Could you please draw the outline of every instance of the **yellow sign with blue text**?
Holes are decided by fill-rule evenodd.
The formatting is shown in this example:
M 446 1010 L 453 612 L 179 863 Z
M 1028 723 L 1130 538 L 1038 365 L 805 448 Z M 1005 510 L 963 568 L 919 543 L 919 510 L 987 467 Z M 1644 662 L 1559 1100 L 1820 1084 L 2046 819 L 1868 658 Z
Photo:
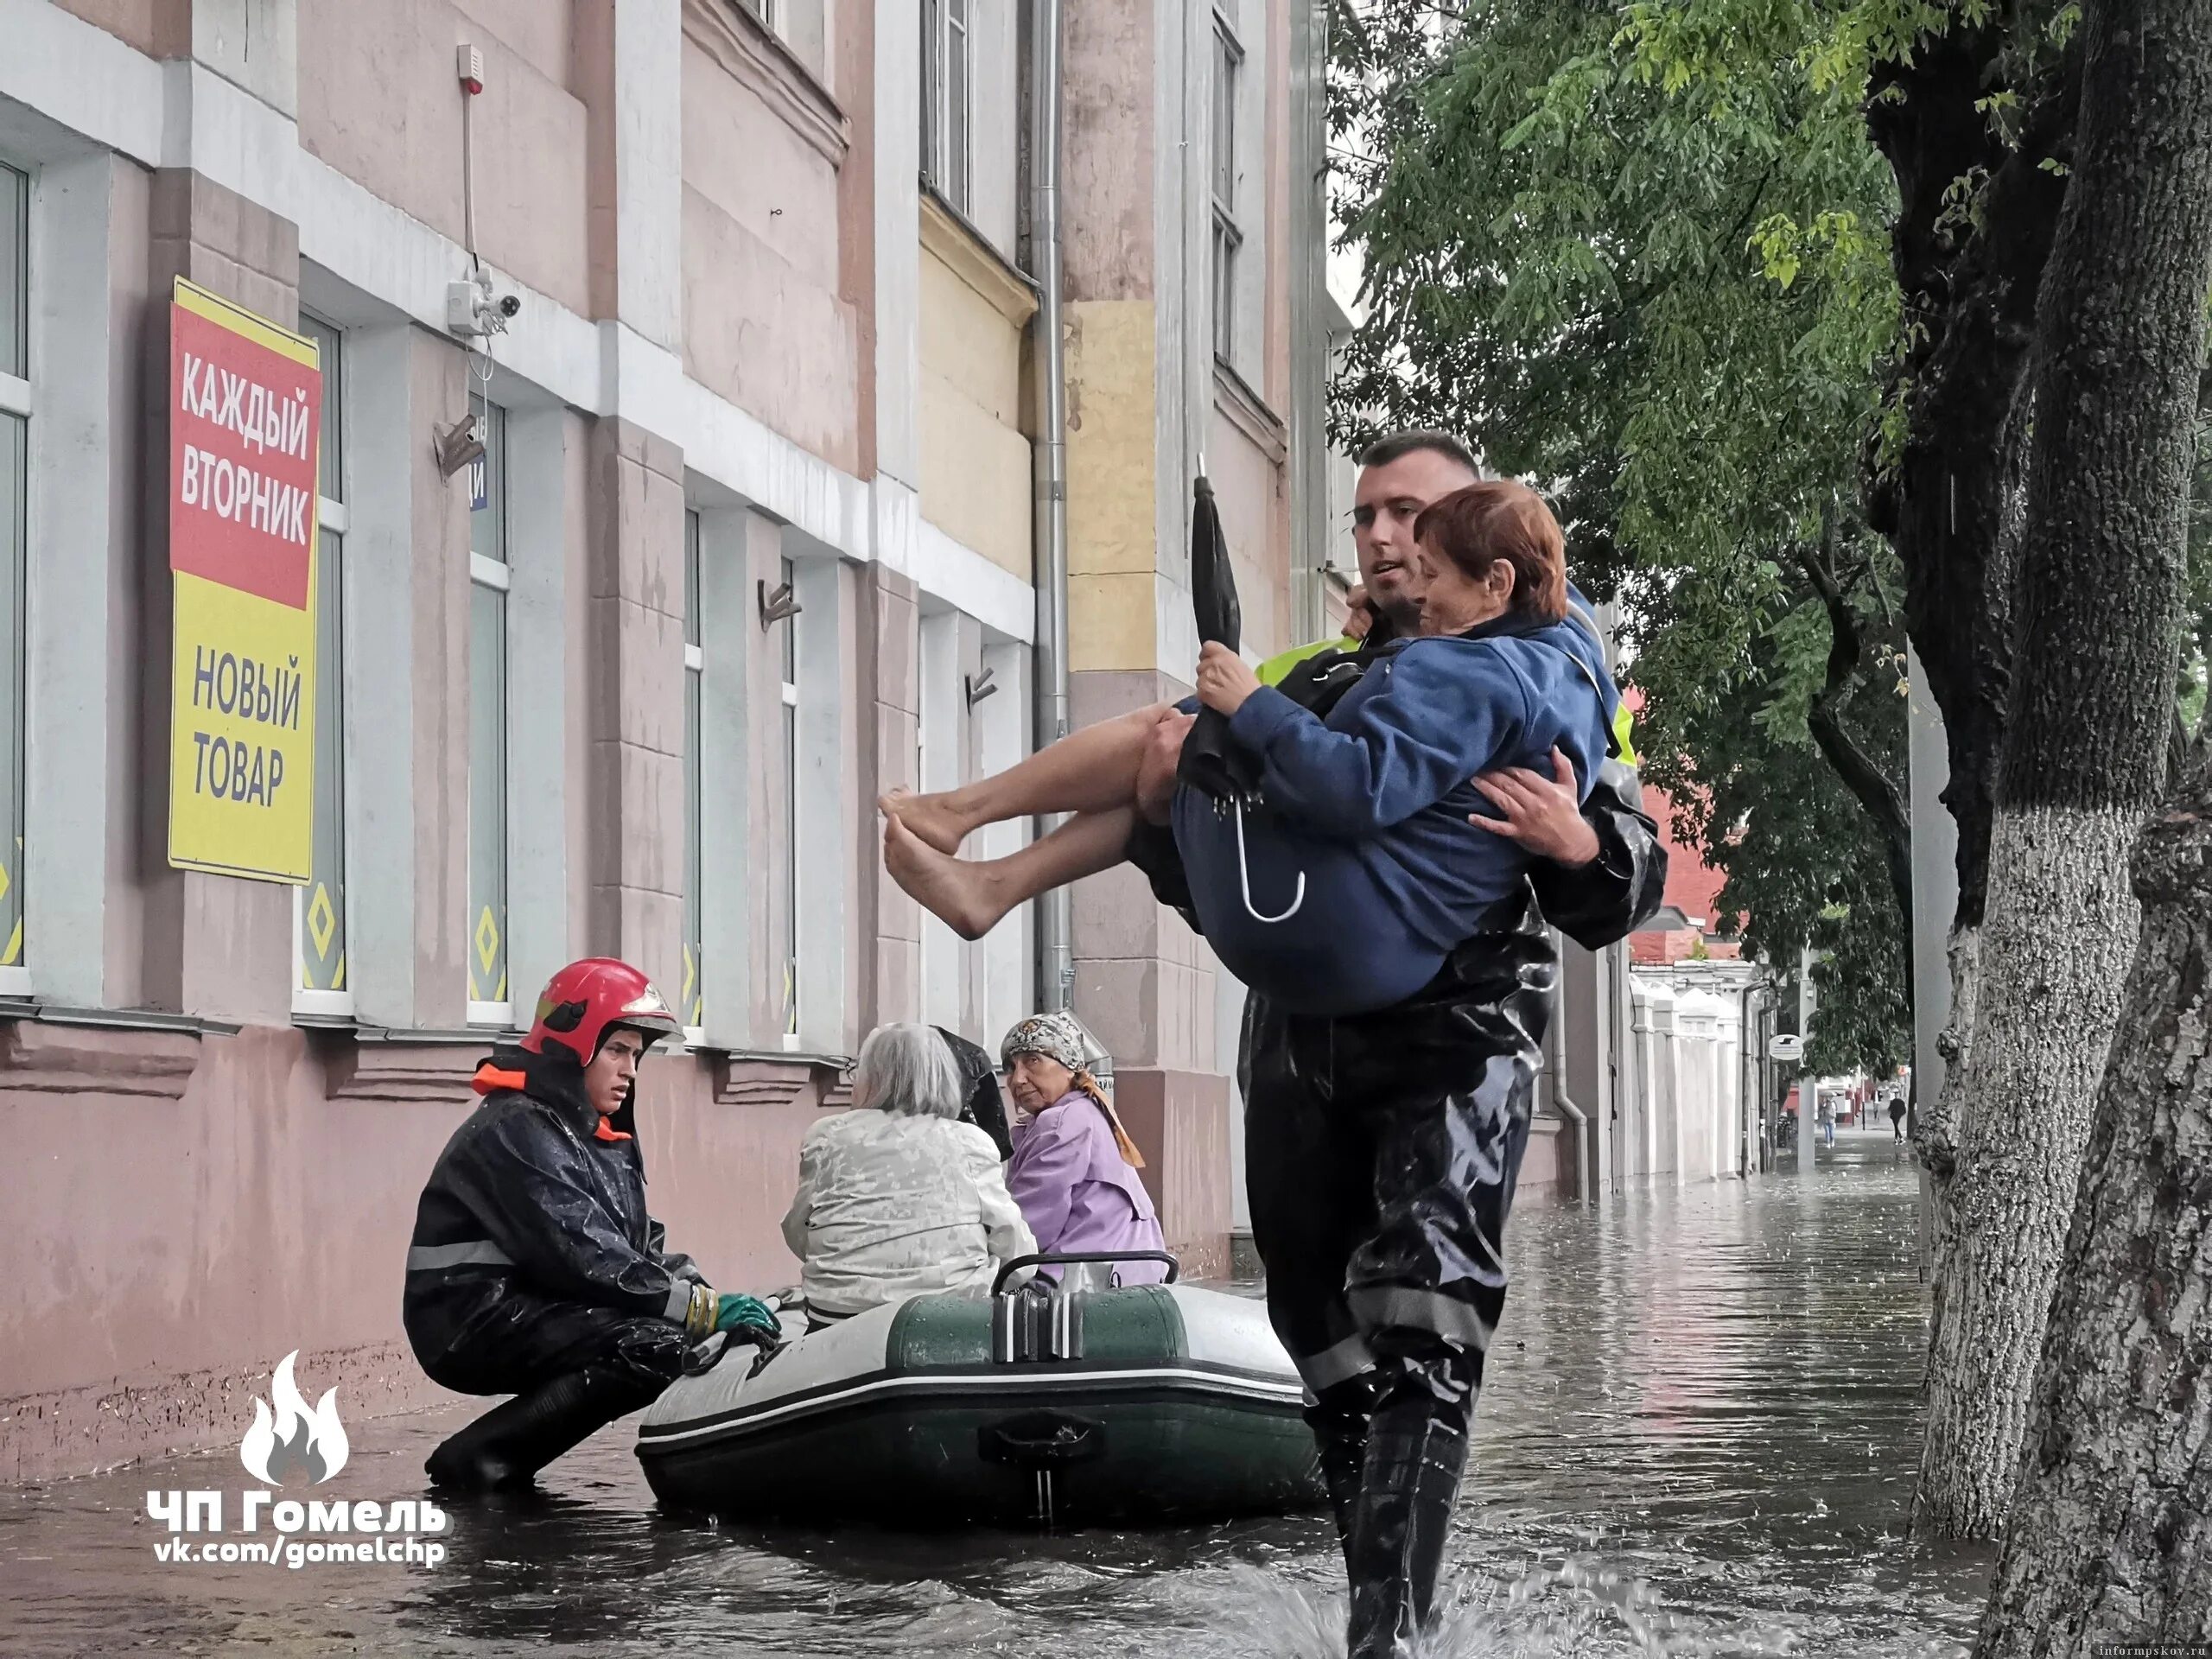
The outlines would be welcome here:
M 171 311 L 169 549 L 175 586 L 168 861 L 180 868 L 298 885 L 308 880 L 312 867 L 319 454 L 321 378 L 316 345 L 179 278 Z

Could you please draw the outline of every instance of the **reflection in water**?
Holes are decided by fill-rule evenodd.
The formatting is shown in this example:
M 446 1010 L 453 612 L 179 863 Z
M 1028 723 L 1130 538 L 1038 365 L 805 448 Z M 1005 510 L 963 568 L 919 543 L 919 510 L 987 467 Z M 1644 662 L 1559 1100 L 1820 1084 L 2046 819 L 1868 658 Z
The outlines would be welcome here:
M 1901 1539 L 1919 1428 L 1914 1399 L 1924 1320 L 1913 1262 L 1913 1179 L 1886 1137 L 1840 1141 L 1808 1182 L 1791 1175 L 1635 1193 L 1593 1211 L 1531 1201 L 1516 1216 L 1510 1243 L 1517 1277 L 1491 1369 L 1455 1548 L 1457 1590 L 1441 1655 L 1955 1655 L 1970 1641 L 1989 1561 L 1977 1552 L 1932 1554 Z M 752 1654 L 953 1659 L 973 1655 L 1326 1659 L 1341 1653 L 1341 1580 L 1328 1522 L 1319 1516 L 1126 1535 L 926 1535 L 713 1529 L 658 1516 L 620 1428 L 551 1471 L 545 1491 L 454 1508 L 444 1565 L 175 1566 L 153 1560 L 166 1530 L 143 1514 L 149 1488 L 238 1489 L 242 1471 L 228 1452 L 0 1497 L 0 1652 L 518 1654 L 645 1655 L 707 1645 Z M 421 1459 L 463 1412 L 353 1423 L 353 1456 L 327 1496 L 385 1500 L 421 1491 Z

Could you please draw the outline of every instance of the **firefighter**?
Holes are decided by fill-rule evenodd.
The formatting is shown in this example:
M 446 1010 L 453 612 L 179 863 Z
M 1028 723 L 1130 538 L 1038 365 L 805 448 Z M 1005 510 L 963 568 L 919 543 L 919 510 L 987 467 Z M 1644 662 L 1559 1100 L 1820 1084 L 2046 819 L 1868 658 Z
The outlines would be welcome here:
M 1348 1659 L 1395 1659 L 1411 1654 L 1432 1610 L 1484 1358 L 1506 1293 L 1502 1237 L 1524 1147 L 1559 969 L 1550 927 L 1594 950 L 1622 938 L 1657 909 L 1665 883 L 1665 850 L 1643 804 L 1624 709 L 1590 796 L 1578 806 L 1571 772 L 1487 773 L 1476 785 L 1502 816 L 1476 821 L 1535 855 L 1527 881 L 1483 914 L 1428 985 L 1389 1007 L 1348 1017 L 1300 1015 L 1255 993 L 1248 997 L 1239 1062 L 1254 1243 L 1264 1264 L 1270 1319 L 1304 1378 L 1351 1588 Z M 1431 500 L 1480 476 L 1472 457 L 1448 435 L 1418 431 L 1388 438 L 1362 455 L 1354 529 L 1366 602 L 1348 636 L 1263 664 L 1257 677 L 1310 707 L 1382 662 L 1379 647 L 1410 631 L 1421 615 L 1421 562 L 1410 556 L 1411 527 Z M 1192 914 L 1185 871 L 1155 808 L 1173 791 L 1185 720 L 1164 720 L 1137 786 L 1147 818 L 1128 849 L 1162 901 Z M 1571 591 L 1570 612 L 1595 631 L 1586 601 Z
M 760 1341 L 775 1341 L 775 1315 L 750 1295 L 716 1295 L 689 1257 L 665 1250 L 664 1227 L 648 1215 L 633 1098 L 638 1066 L 652 1044 L 681 1027 L 645 975 L 622 961 L 591 957 L 554 975 L 518 1046 L 497 1046 L 473 1080 L 481 1102 L 449 1139 L 423 1192 L 409 1251 L 403 1309 L 415 1356 L 433 1381 L 461 1393 L 512 1395 L 436 1447 L 425 1466 L 436 1485 L 465 1491 L 520 1484 L 604 1425 L 652 1402 L 680 1372 L 686 1347 L 720 1329 Z

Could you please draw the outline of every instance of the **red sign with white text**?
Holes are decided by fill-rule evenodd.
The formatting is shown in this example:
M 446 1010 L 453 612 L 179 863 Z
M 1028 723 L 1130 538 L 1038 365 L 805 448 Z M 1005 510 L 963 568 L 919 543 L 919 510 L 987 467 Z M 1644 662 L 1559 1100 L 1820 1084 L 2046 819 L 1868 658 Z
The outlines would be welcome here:
M 302 610 L 308 604 L 317 510 L 321 376 L 319 368 L 181 302 L 172 308 L 170 555 L 173 569 Z

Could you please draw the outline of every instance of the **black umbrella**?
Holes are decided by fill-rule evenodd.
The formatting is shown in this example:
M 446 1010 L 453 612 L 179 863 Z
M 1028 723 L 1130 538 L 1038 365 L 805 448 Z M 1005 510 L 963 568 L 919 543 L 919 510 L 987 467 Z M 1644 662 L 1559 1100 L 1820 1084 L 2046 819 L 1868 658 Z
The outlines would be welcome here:
M 1219 643 L 1232 650 L 1241 649 L 1241 613 L 1230 557 L 1224 537 L 1213 490 L 1202 472 L 1195 480 L 1191 540 L 1191 582 L 1198 633 L 1202 643 Z M 1179 779 L 1225 803 L 1249 792 L 1256 779 L 1230 747 L 1225 718 L 1211 709 L 1202 709 L 1182 747 Z

